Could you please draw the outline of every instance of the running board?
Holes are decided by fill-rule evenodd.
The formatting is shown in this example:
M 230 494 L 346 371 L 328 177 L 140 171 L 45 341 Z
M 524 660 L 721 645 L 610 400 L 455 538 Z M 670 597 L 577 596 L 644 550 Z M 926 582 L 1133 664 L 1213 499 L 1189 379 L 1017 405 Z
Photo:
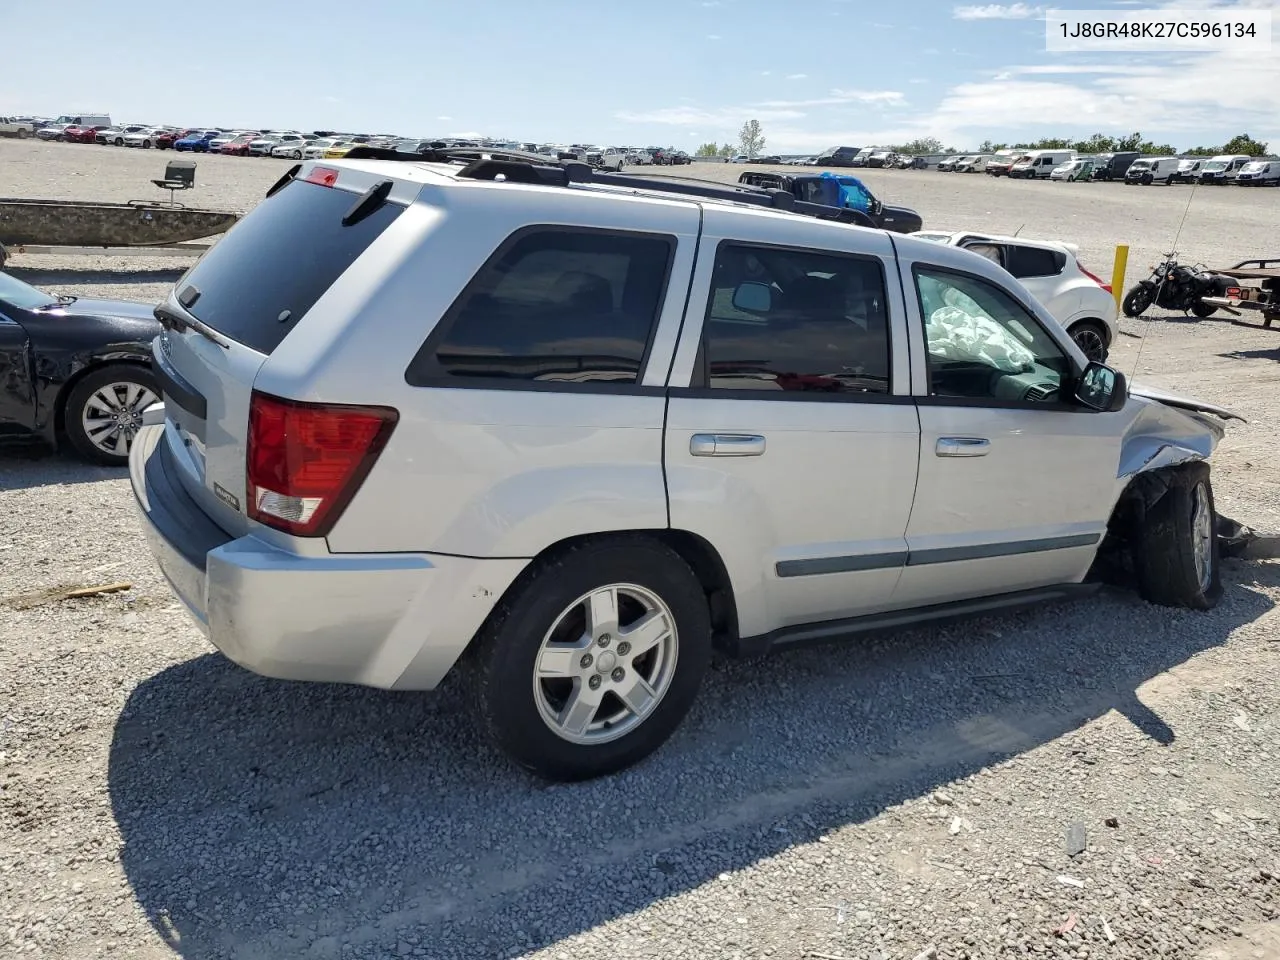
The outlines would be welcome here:
M 959 601 L 902 611 L 896 611 L 782 628 L 767 634 L 728 640 L 724 649 L 732 656 L 746 658 L 761 656 L 775 650 L 805 647 L 872 634 L 897 631 L 925 625 L 946 623 L 1079 599 L 1094 594 L 1102 585 L 1098 583 L 1072 583 L 987 597 Z

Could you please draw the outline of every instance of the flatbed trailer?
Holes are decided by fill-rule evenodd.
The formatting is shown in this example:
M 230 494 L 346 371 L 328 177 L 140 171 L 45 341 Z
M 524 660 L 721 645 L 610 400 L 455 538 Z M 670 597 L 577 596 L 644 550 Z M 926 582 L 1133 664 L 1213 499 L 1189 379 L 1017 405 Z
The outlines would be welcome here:
M 1233 314 L 1233 323 L 1239 324 L 1247 312 L 1261 313 L 1262 327 L 1270 329 L 1275 321 L 1280 319 L 1280 257 L 1241 261 L 1231 268 L 1212 271 L 1242 281 L 1239 287 L 1231 288 L 1223 297 L 1203 297 L 1202 302 Z

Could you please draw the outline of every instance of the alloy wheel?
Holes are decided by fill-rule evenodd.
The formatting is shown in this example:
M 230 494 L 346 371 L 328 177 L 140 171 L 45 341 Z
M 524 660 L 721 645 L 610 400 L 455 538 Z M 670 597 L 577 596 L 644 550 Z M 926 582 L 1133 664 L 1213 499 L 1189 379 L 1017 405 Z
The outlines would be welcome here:
M 1072 334 L 1073 340 L 1089 360 L 1100 363 L 1105 361 L 1107 354 L 1106 344 L 1101 334 L 1095 328 L 1086 325 L 1075 330 Z
M 676 671 L 678 639 L 674 614 L 654 592 L 635 584 L 609 584 L 582 595 L 561 611 L 544 637 L 535 662 L 532 681 L 538 713 L 554 734 L 574 744 L 595 745 L 617 740 L 641 725 L 654 711 L 670 687 Z
M 142 413 L 149 406 L 159 401 L 159 397 L 149 388 L 135 382 L 120 381 L 106 384 L 90 395 L 81 412 L 81 423 L 85 434 L 93 445 L 105 453 L 123 457 L 142 425 Z

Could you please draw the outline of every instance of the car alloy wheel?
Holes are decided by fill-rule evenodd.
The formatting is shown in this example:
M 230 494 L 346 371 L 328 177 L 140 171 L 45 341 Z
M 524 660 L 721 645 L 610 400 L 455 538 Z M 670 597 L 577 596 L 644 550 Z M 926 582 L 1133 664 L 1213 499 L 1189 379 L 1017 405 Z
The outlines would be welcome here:
M 1089 323 L 1080 323 L 1072 328 L 1071 333 L 1072 339 L 1089 360 L 1101 363 L 1105 361 L 1108 353 L 1105 337 L 1096 325 Z
M 103 384 L 91 393 L 78 412 L 81 428 L 89 443 L 105 457 L 120 458 L 127 455 L 130 444 L 142 425 L 142 413 L 149 406 L 160 401 L 158 395 L 148 386 L 124 378 Z
M 609 584 L 582 595 L 564 609 L 543 638 L 533 677 L 534 695 L 540 716 L 554 734 L 574 744 L 601 744 L 623 737 L 648 719 L 671 685 L 678 657 L 678 635 L 672 610 L 654 592 L 634 584 Z

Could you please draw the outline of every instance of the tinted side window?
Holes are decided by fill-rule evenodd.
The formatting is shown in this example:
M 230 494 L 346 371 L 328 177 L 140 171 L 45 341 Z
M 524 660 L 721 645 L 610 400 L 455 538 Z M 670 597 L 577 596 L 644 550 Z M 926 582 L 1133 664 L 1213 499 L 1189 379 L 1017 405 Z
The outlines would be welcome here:
M 1065 255 L 1060 252 L 1039 248 L 1011 244 L 1007 249 L 1007 269 L 1014 277 L 1021 278 L 1052 276 L 1060 273 L 1065 265 Z
M 674 238 L 656 235 L 622 234 L 599 231 L 538 228 L 520 233 L 482 268 L 450 309 L 405 373 L 409 384 L 422 385 L 441 378 L 637 384 L 647 347 L 663 301 Z
M 703 329 L 703 381 L 712 389 L 854 394 L 881 394 L 889 392 L 890 348 L 884 274 L 879 260 L 795 250 L 720 244 Z
M 1058 400 L 1059 390 L 1073 375 L 1070 360 L 1033 315 L 1005 291 L 977 277 L 918 266 L 915 272 L 917 292 L 925 325 L 931 396 L 1014 401 L 1052 402 Z

